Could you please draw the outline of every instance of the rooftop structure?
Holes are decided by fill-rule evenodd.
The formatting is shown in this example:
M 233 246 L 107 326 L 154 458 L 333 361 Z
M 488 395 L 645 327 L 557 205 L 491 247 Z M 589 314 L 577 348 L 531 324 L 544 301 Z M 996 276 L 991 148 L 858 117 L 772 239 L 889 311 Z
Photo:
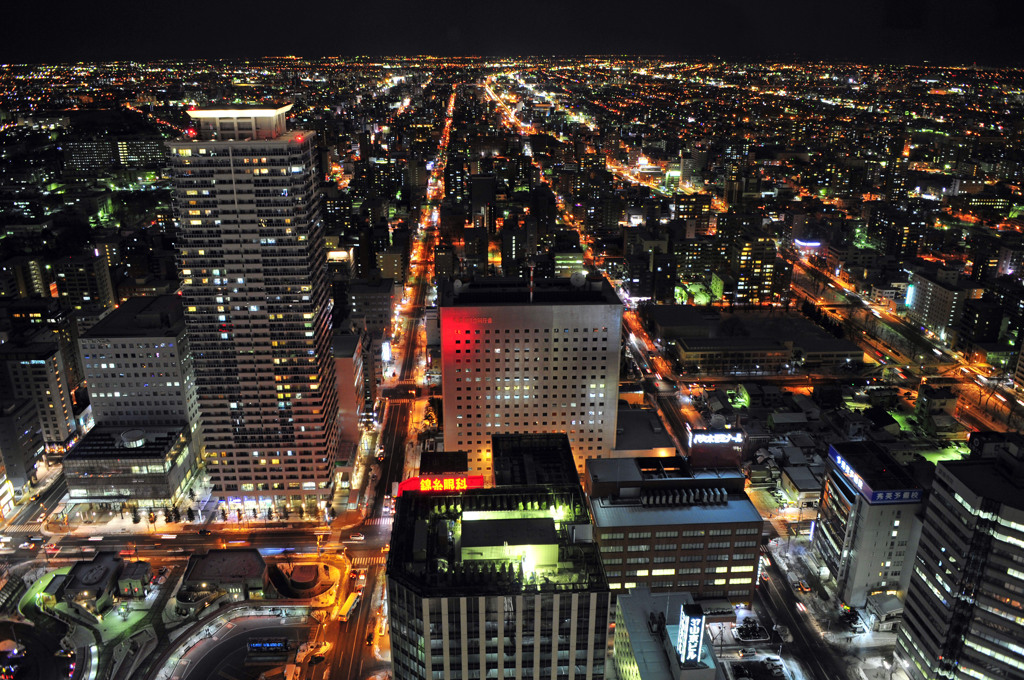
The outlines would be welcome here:
M 619 678 L 634 680 L 714 680 L 723 676 L 723 670 L 705 633 L 705 617 L 702 609 L 688 592 L 678 592 L 653 594 L 646 587 L 639 587 L 616 597 L 615 624 L 615 663 Z
M 426 680 L 441 672 L 442 678 L 470 679 L 470 662 L 498 675 L 533 666 L 535 677 L 561 678 L 552 659 L 564 653 L 577 660 L 577 678 L 603 678 L 609 592 L 579 485 L 574 487 L 515 486 L 470 490 L 462 494 L 406 491 L 398 500 L 387 568 L 387 580 L 395 675 Z M 539 613 L 572 601 L 557 631 L 540 624 Z M 487 640 L 513 638 L 514 653 L 486 657 Z M 447 623 L 431 625 L 435 615 Z

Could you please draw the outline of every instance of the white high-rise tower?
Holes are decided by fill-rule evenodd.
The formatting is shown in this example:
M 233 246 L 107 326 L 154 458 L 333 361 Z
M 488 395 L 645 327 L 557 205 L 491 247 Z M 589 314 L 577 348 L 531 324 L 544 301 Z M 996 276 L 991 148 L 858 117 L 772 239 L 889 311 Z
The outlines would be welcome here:
M 189 111 L 197 132 L 193 136 L 169 143 L 173 184 L 173 206 L 179 226 L 179 262 L 186 321 L 194 356 L 207 463 L 215 494 L 234 508 L 329 501 L 332 494 L 332 474 L 337 446 L 338 418 L 331 344 L 331 309 L 316 166 L 316 133 L 286 130 L 285 115 L 291 105 L 275 108 L 241 108 Z

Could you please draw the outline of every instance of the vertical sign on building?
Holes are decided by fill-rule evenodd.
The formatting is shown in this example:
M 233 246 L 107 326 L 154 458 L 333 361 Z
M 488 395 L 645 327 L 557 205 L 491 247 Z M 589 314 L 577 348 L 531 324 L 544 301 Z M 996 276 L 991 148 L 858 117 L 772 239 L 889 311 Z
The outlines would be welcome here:
M 698 663 L 700 659 L 705 620 L 702 607 L 698 604 L 681 605 L 679 629 L 677 637 L 677 651 L 682 663 Z

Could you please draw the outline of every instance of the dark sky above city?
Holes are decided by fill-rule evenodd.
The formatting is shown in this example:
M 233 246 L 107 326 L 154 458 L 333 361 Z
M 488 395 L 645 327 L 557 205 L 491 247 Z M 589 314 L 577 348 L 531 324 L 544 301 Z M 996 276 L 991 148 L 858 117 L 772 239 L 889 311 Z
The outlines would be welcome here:
M 820 59 L 941 63 L 1018 64 L 1024 62 L 1019 36 L 1021 13 L 1018 0 L 776 0 L 677 0 L 673 2 L 614 2 L 610 0 L 521 0 L 506 3 L 475 0 L 428 2 L 421 0 L 339 0 L 301 3 L 258 0 L 236 3 L 201 1 L 156 3 L 137 0 L 80 0 L 74 3 L 7 3 L 0 29 L 0 61 L 7 63 L 200 56 L 207 57 L 428 54 L 448 55 L 651 54 L 779 59 Z

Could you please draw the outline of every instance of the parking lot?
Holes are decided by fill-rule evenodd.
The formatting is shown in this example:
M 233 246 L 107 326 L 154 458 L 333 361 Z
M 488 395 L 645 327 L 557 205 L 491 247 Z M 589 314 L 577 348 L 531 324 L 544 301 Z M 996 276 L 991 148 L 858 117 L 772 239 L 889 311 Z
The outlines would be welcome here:
M 730 662 L 733 678 L 749 678 L 753 680 L 778 680 L 782 678 L 792 678 L 791 673 L 785 669 L 785 662 L 775 655 L 759 655 Z

